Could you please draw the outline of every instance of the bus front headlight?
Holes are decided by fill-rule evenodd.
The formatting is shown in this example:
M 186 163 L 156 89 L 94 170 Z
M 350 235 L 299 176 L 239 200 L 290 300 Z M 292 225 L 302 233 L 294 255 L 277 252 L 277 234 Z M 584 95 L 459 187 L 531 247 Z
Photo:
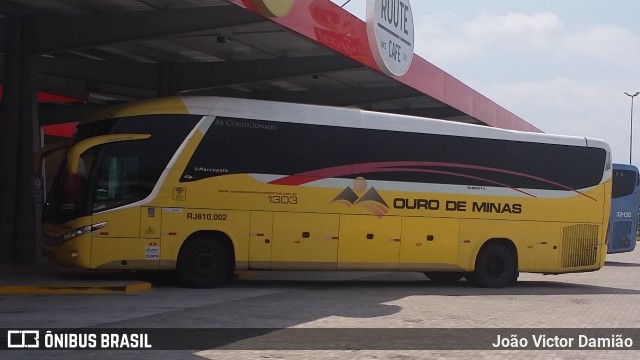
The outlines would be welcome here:
M 62 236 L 63 242 L 66 242 L 71 240 L 74 238 L 90 232 L 91 230 L 91 226 L 84 226 L 84 227 L 73 229 Z
M 62 235 L 62 243 L 69 241 L 77 237 L 94 231 L 102 228 L 106 226 L 108 222 L 102 222 L 97 224 L 89 225 L 73 229 Z

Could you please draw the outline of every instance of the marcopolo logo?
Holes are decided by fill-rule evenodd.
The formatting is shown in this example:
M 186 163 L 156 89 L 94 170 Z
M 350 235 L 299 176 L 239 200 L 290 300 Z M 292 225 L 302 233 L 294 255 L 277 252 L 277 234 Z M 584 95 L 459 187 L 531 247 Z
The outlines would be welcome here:
M 414 27 L 412 11 L 409 0 L 368 0 L 367 7 L 367 32 L 370 47 L 377 65 L 387 74 L 398 76 L 404 75 L 408 71 L 413 57 L 414 45 Z

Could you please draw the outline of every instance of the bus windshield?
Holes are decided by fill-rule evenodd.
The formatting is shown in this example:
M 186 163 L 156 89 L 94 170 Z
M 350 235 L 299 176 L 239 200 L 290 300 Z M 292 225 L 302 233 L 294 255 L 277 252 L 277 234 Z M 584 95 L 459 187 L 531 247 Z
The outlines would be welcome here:
M 612 198 L 617 198 L 625 196 L 632 194 L 638 185 L 638 179 L 635 171 L 629 170 L 618 170 L 614 169 L 613 178 L 614 179 L 612 187 Z
M 616 253 L 633 251 L 635 247 L 637 231 L 638 211 L 640 196 L 640 179 L 638 175 L 638 170 L 635 166 L 626 164 L 613 164 L 612 193 L 612 197 L 609 230 L 608 253 Z
M 80 154 L 76 168 L 72 170 L 68 159 L 64 161 L 47 198 L 43 220 L 59 223 L 90 214 L 111 209 L 144 199 L 149 195 L 177 148 L 201 116 L 183 115 L 149 115 L 110 119 L 105 121 L 87 123 L 79 126 L 72 141 L 70 152 L 84 140 L 97 139 L 101 136 L 112 134 L 148 134 L 143 137 L 128 140 L 133 141 L 112 141 L 93 145 Z M 172 131 L 162 130 L 170 127 Z

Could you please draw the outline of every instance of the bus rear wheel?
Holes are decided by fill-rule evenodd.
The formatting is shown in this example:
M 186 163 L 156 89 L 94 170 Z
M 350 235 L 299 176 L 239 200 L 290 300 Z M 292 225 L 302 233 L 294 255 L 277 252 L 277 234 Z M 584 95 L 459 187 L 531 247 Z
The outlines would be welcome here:
M 517 261 L 512 251 L 505 246 L 493 243 L 495 244 L 489 244 L 482 248 L 476 259 L 475 271 L 469 275 L 468 280 L 475 286 L 489 288 L 502 288 L 513 284 L 518 275 L 517 268 Z
M 463 276 L 463 274 L 456 272 L 424 272 L 425 276 L 429 279 L 439 284 L 452 284 L 458 282 Z
M 229 252 L 223 244 L 215 239 L 204 237 L 195 237 L 184 244 L 179 254 L 177 264 L 177 271 L 181 282 L 185 287 L 200 288 L 210 288 L 220 286 L 230 277 L 231 265 L 231 260 Z

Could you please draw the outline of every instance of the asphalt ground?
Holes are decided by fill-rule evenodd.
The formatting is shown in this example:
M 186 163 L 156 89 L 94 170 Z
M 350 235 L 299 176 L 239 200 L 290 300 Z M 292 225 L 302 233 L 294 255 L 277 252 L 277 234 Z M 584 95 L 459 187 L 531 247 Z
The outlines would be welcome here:
M 445 286 L 433 283 L 419 273 L 363 272 L 242 272 L 234 283 L 218 289 L 185 289 L 178 286 L 172 273 L 139 273 L 99 272 L 60 268 L 46 264 L 36 266 L 0 265 L 0 329 L 80 329 L 90 332 L 94 329 L 165 329 L 164 340 L 153 344 L 154 348 L 171 348 L 171 338 L 190 337 L 198 342 L 201 337 L 220 337 L 226 341 L 201 344 L 194 350 L 0 350 L 0 359 L 319 359 L 635 359 L 640 358 L 640 350 L 582 350 L 490 348 L 486 341 L 495 341 L 497 334 L 507 338 L 515 333 L 522 337 L 558 334 L 559 329 L 569 329 L 573 337 L 596 329 L 612 336 L 633 337 L 635 349 L 640 349 L 640 253 L 636 252 L 608 255 L 605 267 L 595 272 L 557 275 L 521 274 L 517 286 L 501 289 L 484 289 L 471 287 L 464 281 Z M 6 291 L 10 287 L 28 289 L 47 287 L 55 292 Z M 261 331 L 238 337 L 237 331 L 244 329 Z M 444 349 L 432 349 L 426 344 L 441 343 Z M 80 292 L 58 291 L 61 289 L 75 289 Z M 110 289 L 106 293 L 95 289 Z M 218 329 L 213 335 L 208 329 Z

